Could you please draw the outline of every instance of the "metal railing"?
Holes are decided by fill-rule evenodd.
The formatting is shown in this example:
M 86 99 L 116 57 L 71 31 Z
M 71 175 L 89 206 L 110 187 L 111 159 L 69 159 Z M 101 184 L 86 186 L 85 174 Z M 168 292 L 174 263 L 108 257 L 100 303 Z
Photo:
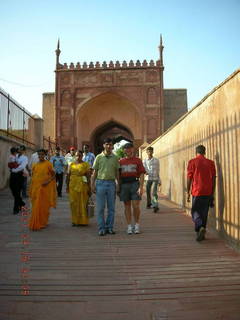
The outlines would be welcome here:
M 31 114 L 27 111 L 17 102 L 8 94 L 0 87 L 0 135 L 5 136 L 9 136 L 15 139 L 24 144 L 30 145 L 30 146 L 34 147 L 35 145 L 32 140 L 30 132 L 31 128 L 30 121 L 34 122 L 34 119 Z
M 46 150 L 48 150 L 48 153 L 51 155 L 53 155 L 56 148 L 58 146 L 56 140 L 51 140 L 51 137 L 47 137 L 43 136 L 43 148 Z

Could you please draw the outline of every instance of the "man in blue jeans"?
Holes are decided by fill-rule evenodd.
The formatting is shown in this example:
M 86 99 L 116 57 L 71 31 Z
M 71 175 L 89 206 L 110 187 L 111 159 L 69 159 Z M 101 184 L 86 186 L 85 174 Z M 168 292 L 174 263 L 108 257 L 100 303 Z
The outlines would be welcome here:
M 106 138 L 103 145 L 104 149 L 102 153 L 97 156 L 94 162 L 93 167 L 94 171 L 92 177 L 92 192 L 96 192 L 96 206 L 97 214 L 98 232 L 99 236 L 104 236 L 106 233 L 111 234 L 116 234 L 113 228 L 114 224 L 115 209 L 116 187 L 116 181 L 118 189 L 119 177 L 119 164 L 118 157 L 112 153 L 113 147 L 113 143 L 111 138 Z M 105 221 L 104 214 L 105 206 L 106 202 L 108 211 L 107 219 Z

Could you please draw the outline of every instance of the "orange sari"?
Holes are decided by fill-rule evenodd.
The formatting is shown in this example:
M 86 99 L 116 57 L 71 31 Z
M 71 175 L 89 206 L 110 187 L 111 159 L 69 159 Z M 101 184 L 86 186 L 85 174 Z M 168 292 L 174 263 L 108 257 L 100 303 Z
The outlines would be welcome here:
M 50 207 L 56 207 L 56 184 L 55 179 L 51 181 L 48 185 L 42 187 L 42 184 L 51 178 L 54 171 L 51 162 L 45 160 L 45 161 L 33 164 L 32 173 L 32 177 L 29 194 L 31 199 L 32 205 L 32 210 L 30 219 L 29 224 L 29 230 L 39 230 L 44 227 L 48 224 L 49 212 Z

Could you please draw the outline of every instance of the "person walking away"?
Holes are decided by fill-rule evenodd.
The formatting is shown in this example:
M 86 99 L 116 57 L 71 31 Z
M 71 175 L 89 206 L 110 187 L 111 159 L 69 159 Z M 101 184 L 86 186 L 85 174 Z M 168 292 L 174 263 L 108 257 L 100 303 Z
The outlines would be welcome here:
M 140 201 L 143 193 L 143 189 L 145 169 L 143 165 L 142 160 L 134 155 L 134 148 L 133 144 L 129 142 L 123 146 L 124 153 L 126 154 L 126 157 L 119 160 L 120 164 L 120 201 L 124 201 L 125 211 L 125 215 L 128 227 L 127 228 L 127 232 L 129 235 L 133 233 L 138 234 L 140 233 L 140 227 L 139 223 L 140 217 Z M 135 223 L 134 228 L 132 225 L 132 210 Z
M 30 190 L 29 194 L 31 199 L 32 205 L 32 210 L 29 225 L 29 230 L 39 230 L 46 227 L 48 223 L 49 215 L 49 210 L 51 207 L 56 208 L 56 189 L 55 174 L 52 163 L 45 159 L 45 150 L 41 148 L 38 152 L 39 159 L 38 163 L 33 164 L 32 171 L 32 177 L 30 186 Z
M 87 205 L 89 198 L 91 194 L 90 177 L 90 167 L 89 163 L 82 161 L 83 156 L 83 152 L 80 150 L 76 152 L 76 159 L 74 163 L 71 163 L 68 169 L 67 180 L 66 178 L 67 183 L 67 187 L 66 191 L 69 193 L 69 198 L 72 216 L 72 226 L 79 226 L 88 225 L 89 221 L 87 211 Z
M 21 193 L 23 188 L 24 178 L 23 173 L 28 163 L 28 159 L 26 155 L 24 154 L 26 149 L 25 146 L 20 146 L 18 151 L 18 155 L 16 158 L 16 162 L 17 166 L 15 168 L 11 168 L 10 183 L 10 188 L 14 197 L 14 203 L 13 214 L 18 214 L 21 209 L 21 207 L 25 206 L 25 202 L 22 200 Z
M 201 241 L 205 239 L 206 227 L 207 225 L 208 213 L 210 205 L 212 205 L 215 188 L 216 178 L 216 172 L 215 165 L 214 161 L 205 158 L 206 148 L 202 145 L 196 146 L 196 157 L 188 162 L 187 171 L 187 201 L 190 202 L 190 192 L 192 195 L 192 204 L 191 213 L 193 221 L 195 225 L 195 230 L 197 234 L 196 240 Z
M 52 156 L 50 160 L 50 161 L 53 165 L 54 170 L 55 172 L 56 182 L 58 197 L 62 197 L 63 176 L 64 174 L 65 168 L 67 165 L 67 163 L 65 159 L 61 154 L 60 156 L 60 147 L 57 147 L 55 151 L 55 156 Z
M 159 159 L 153 157 L 154 150 L 151 146 L 146 149 L 147 154 L 147 158 L 143 160 L 143 164 L 145 168 L 146 172 L 146 177 L 145 175 L 146 183 L 147 205 L 147 209 L 152 208 L 155 213 L 159 211 L 158 196 L 158 189 L 161 184 L 160 175 L 159 177 L 160 168 Z
M 119 166 L 118 157 L 112 152 L 113 148 L 113 143 L 111 138 L 107 138 L 104 140 L 103 147 L 104 149 L 102 153 L 97 155 L 93 167 L 94 170 L 92 176 L 92 191 L 95 192 L 96 190 L 96 203 L 97 219 L 99 236 L 103 236 L 107 233 L 112 235 L 115 234 L 114 228 L 115 207 L 116 191 L 118 191 L 119 175 Z M 106 220 L 104 216 L 105 204 L 107 204 L 108 212 Z

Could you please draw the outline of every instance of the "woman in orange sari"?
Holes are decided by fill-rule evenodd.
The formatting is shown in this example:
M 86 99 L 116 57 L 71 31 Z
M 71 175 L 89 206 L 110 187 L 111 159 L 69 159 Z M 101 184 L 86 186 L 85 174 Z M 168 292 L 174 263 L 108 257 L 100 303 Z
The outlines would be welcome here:
M 42 149 L 38 151 L 39 162 L 34 164 L 32 168 L 32 178 L 29 192 L 32 204 L 32 210 L 29 225 L 29 230 L 39 230 L 47 226 L 48 222 L 49 215 L 49 211 L 50 207 L 56 207 L 56 188 L 55 175 L 51 161 L 45 160 L 45 151 Z
M 89 197 L 91 193 L 90 184 L 90 165 L 86 162 L 82 162 L 83 152 L 80 150 L 76 152 L 76 161 L 70 164 L 68 171 L 67 180 L 67 191 L 69 194 L 69 198 L 72 216 L 72 226 L 79 226 L 88 225 L 89 221 L 87 213 L 87 205 Z

